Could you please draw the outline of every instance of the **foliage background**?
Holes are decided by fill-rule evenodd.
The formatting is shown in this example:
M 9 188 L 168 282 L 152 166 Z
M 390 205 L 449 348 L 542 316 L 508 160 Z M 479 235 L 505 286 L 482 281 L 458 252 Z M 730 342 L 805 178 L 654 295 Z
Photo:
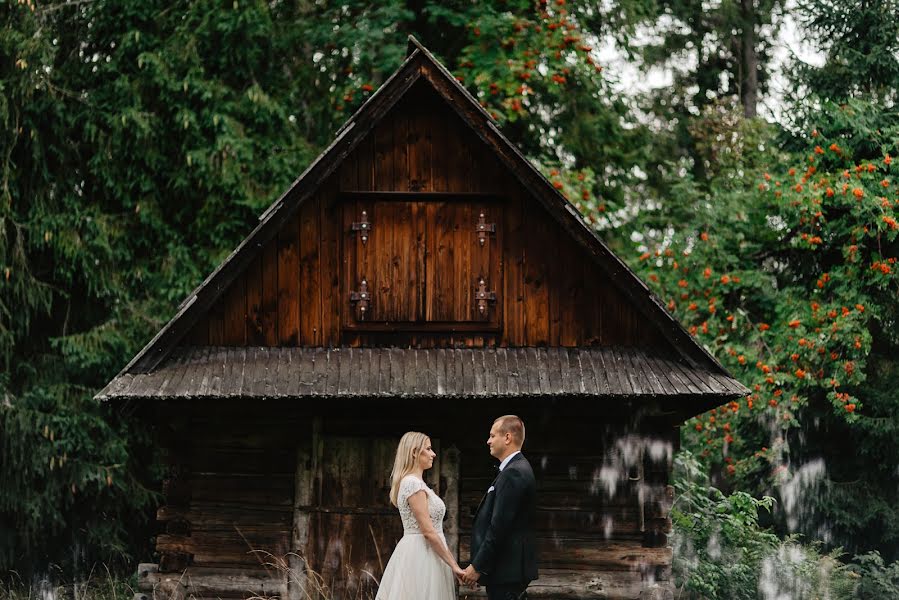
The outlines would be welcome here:
M 127 573 L 136 558 L 149 555 L 150 524 L 160 472 L 146 433 L 124 413 L 94 404 L 90 397 L 159 329 L 183 297 L 246 235 L 258 215 L 329 141 L 333 132 L 401 62 L 409 32 L 422 39 L 481 101 L 505 131 L 648 283 L 676 315 L 754 394 L 685 425 L 682 442 L 700 465 L 682 472 L 683 496 L 707 514 L 700 522 L 676 518 L 677 528 L 701 562 L 681 565 L 681 586 L 709 597 L 735 598 L 706 550 L 718 514 L 738 523 L 755 549 L 739 551 L 747 580 L 764 576 L 765 557 L 800 546 L 810 564 L 858 560 L 833 568 L 835 593 L 882 598 L 897 581 L 899 471 L 899 400 L 897 396 L 898 184 L 899 5 L 894 1 L 803 0 L 799 2 L 620 0 L 599 4 L 578 0 L 312 2 L 107 0 L 57 1 L 16 0 L 0 7 L 0 504 L 0 568 L 40 574 L 55 564 L 64 577 L 77 578 L 100 560 Z M 778 30 L 789 15 L 824 59 L 819 68 L 794 60 L 785 66 L 790 91 L 781 99 L 780 120 L 758 116 L 760 102 L 769 99 Z M 622 93 L 621 75 L 599 61 L 601 44 L 611 43 L 643 72 L 662 67 L 673 73 L 671 85 L 644 93 Z

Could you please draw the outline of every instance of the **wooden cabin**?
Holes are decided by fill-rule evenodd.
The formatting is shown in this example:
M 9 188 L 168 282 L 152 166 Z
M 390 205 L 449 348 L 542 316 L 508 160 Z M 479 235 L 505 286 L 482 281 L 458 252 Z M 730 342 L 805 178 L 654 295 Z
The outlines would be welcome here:
M 529 587 L 532 598 L 670 598 L 672 551 L 668 544 L 672 457 L 684 419 L 748 393 L 692 338 L 573 208 L 502 134 L 488 113 L 425 48 L 412 38 L 405 62 L 338 132 L 333 142 L 265 213 L 249 236 L 180 306 L 175 316 L 96 398 L 133 406 L 154 428 L 169 460 L 154 560 L 140 566 L 141 596 L 176 600 L 191 597 L 357 600 L 374 597 L 378 580 L 403 527 L 388 499 L 389 475 L 398 438 L 409 429 L 430 434 L 439 456 L 427 476 L 448 507 L 445 529 L 451 549 L 466 564 L 473 510 L 492 479 L 495 463 L 484 444 L 494 417 L 512 412 L 523 417 L 528 431 L 524 449 L 538 477 L 540 578 Z M 461 589 L 460 597 L 483 597 L 483 590 Z

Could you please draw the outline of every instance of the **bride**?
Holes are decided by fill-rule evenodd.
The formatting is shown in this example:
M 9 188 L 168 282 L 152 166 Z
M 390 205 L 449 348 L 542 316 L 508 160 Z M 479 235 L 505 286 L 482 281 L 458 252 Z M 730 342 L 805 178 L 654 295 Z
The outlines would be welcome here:
M 456 600 L 454 576 L 459 577 L 464 573 L 448 548 L 441 528 L 446 509 L 444 501 L 423 482 L 423 472 L 432 467 L 435 455 L 429 437 L 420 432 L 406 432 L 399 443 L 391 476 L 390 501 L 398 508 L 403 525 L 404 533 L 387 564 L 375 600 Z

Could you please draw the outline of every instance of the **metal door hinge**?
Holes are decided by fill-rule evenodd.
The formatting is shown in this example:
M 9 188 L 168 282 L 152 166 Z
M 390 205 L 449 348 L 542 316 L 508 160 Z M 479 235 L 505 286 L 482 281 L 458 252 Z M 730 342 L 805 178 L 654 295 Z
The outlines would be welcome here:
M 367 280 L 363 278 L 358 291 L 352 291 L 350 294 L 350 302 L 356 305 L 359 320 L 364 320 L 370 307 L 371 300 L 368 288 Z
M 479 313 L 482 315 L 486 314 L 490 303 L 495 302 L 496 300 L 496 292 L 487 290 L 487 284 L 484 278 L 480 277 L 478 283 L 478 287 L 475 293 L 475 297 Z
M 479 243 L 483 246 L 486 242 L 488 238 L 488 234 L 496 232 L 496 223 L 487 223 L 485 212 L 482 210 L 479 214 L 478 222 L 476 228 Z
M 366 244 L 372 228 L 372 224 L 367 217 L 367 211 L 363 210 L 361 214 L 361 221 L 352 223 L 351 230 L 360 232 L 360 239 L 363 244 Z

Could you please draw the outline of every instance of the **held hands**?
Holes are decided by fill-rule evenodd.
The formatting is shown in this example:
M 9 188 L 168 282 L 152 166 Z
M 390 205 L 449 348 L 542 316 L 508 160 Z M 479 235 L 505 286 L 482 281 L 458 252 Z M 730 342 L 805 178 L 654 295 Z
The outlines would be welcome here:
M 471 586 L 476 586 L 481 575 L 474 569 L 473 565 L 469 565 L 465 570 L 459 569 L 454 573 L 461 584 Z
M 452 567 L 453 574 L 457 580 L 460 584 L 464 585 L 465 583 L 463 579 L 465 571 L 457 565 Z

